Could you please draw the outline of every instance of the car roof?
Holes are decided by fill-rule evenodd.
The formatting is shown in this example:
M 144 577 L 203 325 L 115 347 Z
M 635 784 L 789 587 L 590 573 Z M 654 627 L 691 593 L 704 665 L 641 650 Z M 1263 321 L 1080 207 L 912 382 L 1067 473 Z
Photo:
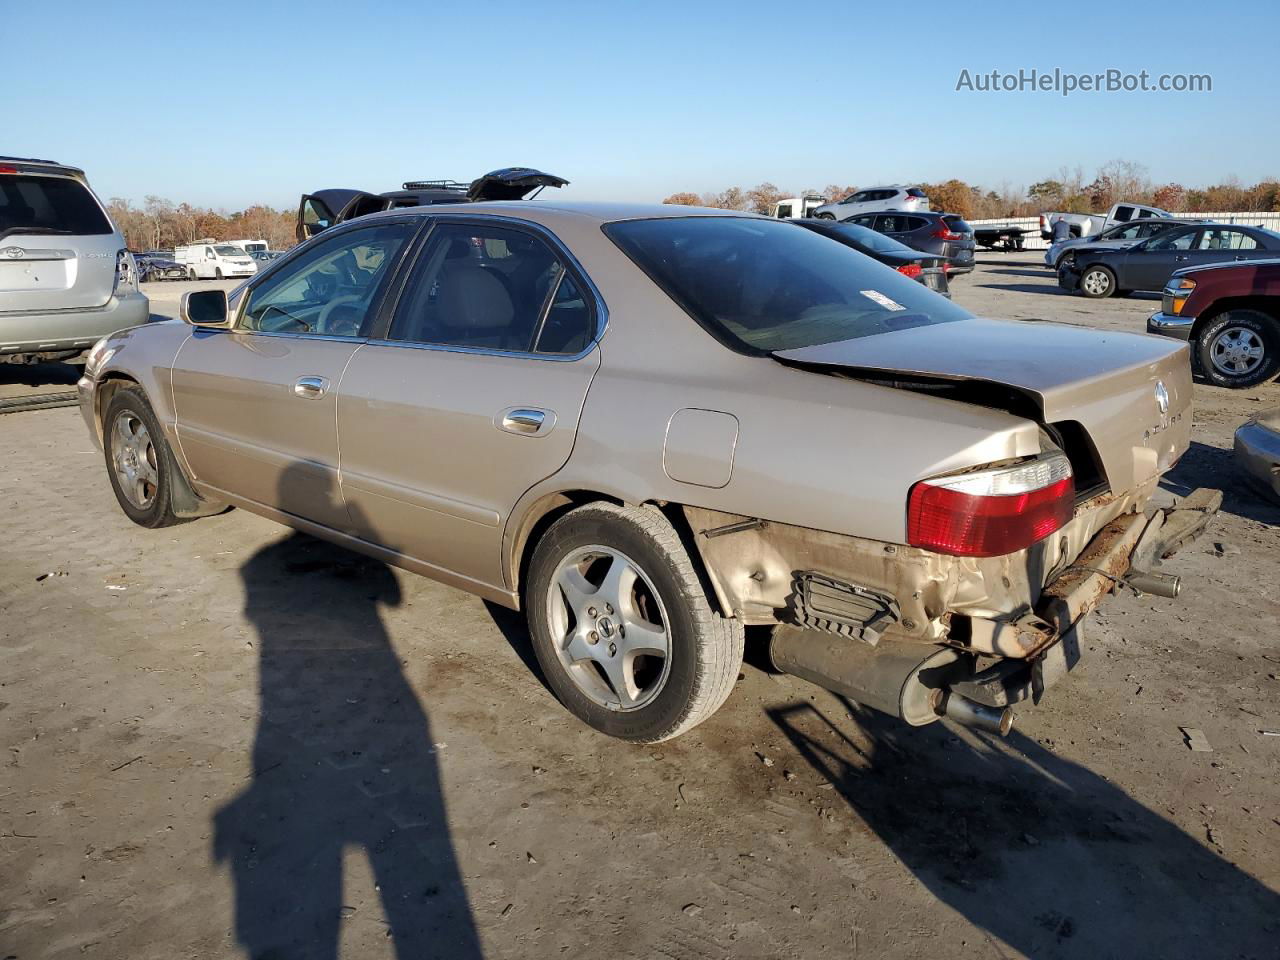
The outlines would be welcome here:
M 548 224 L 560 219 L 589 220 L 601 224 L 625 220 L 682 218 L 687 217 L 733 217 L 771 220 L 774 219 L 750 212 L 680 205 L 612 202 L 525 200 L 521 201 L 484 201 L 457 205 L 451 204 L 397 209 L 370 214 L 356 219 L 364 222 L 373 218 L 387 218 L 409 214 L 423 216 L 463 216 L 486 215 L 510 217 Z

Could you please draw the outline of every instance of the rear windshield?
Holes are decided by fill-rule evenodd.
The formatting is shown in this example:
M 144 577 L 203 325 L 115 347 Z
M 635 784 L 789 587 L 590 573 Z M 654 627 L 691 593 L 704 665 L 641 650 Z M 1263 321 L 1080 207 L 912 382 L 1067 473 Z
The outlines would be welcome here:
M 906 192 L 908 196 L 919 198 L 927 198 L 925 192 L 918 188 L 909 188 Z
M 83 236 L 90 235 L 109 235 L 115 231 L 89 190 L 78 181 L 68 178 L 21 174 L 17 175 L 0 174 L 0 233 L 11 231 L 32 233 L 45 232 Z
M 698 323 L 732 349 L 751 355 L 865 337 L 902 329 L 966 320 L 972 315 L 913 280 L 851 248 L 785 222 L 763 218 L 693 217 L 612 222 L 604 227 L 606 234 Z
M 953 233 L 973 233 L 972 227 L 959 216 L 943 216 L 943 221 Z
M 837 235 L 880 253 L 918 255 L 918 252 L 904 244 L 872 229 L 853 223 L 840 223 L 832 224 L 828 221 L 822 221 L 822 225 L 815 232 Z

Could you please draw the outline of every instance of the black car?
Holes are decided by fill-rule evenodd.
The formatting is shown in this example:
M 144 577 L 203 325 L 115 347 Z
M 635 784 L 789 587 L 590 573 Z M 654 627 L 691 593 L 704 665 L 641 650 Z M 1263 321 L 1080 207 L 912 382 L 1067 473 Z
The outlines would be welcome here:
M 793 219 L 796 225 L 831 238 L 903 273 L 945 297 L 950 297 L 945 258 L 935 255 L 914 250 L 883 234 L 853 223 L 813 218 Z
M 892 238 L 913 249 L 945 258 L 949 277 L 970 272 L 974 269 L 975 242 L 973 228 L 958 215 L 946 213 L 885 211 L 858 215 L 844 222 L 868 228 Z
M 511 167 L 493 171 L 467 184 L 459 181 L 447 180 L 411 181 L 404 183 L 401 190 L 377 194 L 351 189 L 326 189 L 302 196 L 295 231 L 299 243 L 329 227 L 363 215 L 397 208 L 494 200 L 513 200 L 529 198 L 546 186 L 559 187 L 567 185 L 568 180 L 529 168 Z
M 1216 223 L 1200 223 L 1174 228 L 1125 248 L 1079 251 L 1071 262 L 1064 262 L 1058 272 L 1059 286 L 1068 291 L 1078 290 L 1088 298 L 1102 298 L 1138 291 L 1161 291 L 1174 271 L 1182 268 L 1215 263 L 1269 259 L 1280 253 L 1280 234 L 1259 227 Z

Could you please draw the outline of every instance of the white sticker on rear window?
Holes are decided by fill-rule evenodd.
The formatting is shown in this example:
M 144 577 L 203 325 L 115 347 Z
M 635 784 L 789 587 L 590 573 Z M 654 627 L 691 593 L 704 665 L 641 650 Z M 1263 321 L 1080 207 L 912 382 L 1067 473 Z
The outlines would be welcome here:
M 860 293 L 886 309 L 894 311 L 902 311 L 907 308 L 879 292 L 874 290 L 861 290 Z

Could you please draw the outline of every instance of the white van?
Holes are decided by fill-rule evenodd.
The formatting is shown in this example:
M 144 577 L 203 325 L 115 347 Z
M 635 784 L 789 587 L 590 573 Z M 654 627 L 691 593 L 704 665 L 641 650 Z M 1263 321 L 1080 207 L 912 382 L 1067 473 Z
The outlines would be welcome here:
M 803 218 L 812 216 L 814 210 L 826 203 L 825 197 L 811 196 L 782 199 L 775 203 L 772 213 L 772 217 L 782 219 Z
M 175 260 L 186 268 L 189 279 L 217 279 L 253 276 L 257 271 L 257 264 L 244 249 L 227 243 L 208 240 L 199 243 L 176 247 Z
M 269 250 L 269 245 L 268 241 L 261 239 L 239 239 L 225 241 L 225 243 L 238 247 L 250 254 L 261 252 L 265 252 Z

